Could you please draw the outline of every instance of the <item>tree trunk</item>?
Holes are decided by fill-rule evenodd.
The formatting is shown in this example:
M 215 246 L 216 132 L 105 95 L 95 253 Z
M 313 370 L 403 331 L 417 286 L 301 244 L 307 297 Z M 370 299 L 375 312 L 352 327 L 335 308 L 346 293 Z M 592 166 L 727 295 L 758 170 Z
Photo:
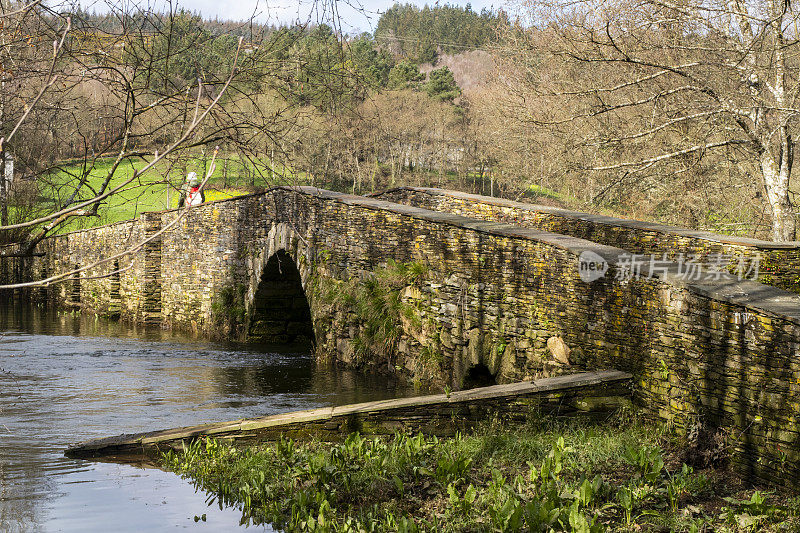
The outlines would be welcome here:
M 789 178 L 792 168 L 786 164 L 779 166 L 770 153 L 766 152 L 761 157 L 761 168 L 768 201 L 772 211 L 772 234 L 773 240 L 778 242 L 795 240 L 796 234 L 796 221 L 792 204 L 789 197 Z
M 2 203 L 0 207 L 0 223 L 4 226 L 8 225 L 8 184 L 6 180 L 6 153 L 4 148 L 0 150 L 0 195 Z

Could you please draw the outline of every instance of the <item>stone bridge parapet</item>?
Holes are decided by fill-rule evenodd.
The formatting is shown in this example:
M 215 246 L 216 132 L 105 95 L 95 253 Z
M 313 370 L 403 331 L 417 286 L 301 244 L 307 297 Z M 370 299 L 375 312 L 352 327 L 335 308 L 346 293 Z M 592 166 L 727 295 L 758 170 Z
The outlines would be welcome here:
M 715 280 L 693 284 L 677 277 L 673 267 L 634 279 L 616 279 L 627 250 L 549 231 L 306 187 L 279 187 L 263 193 L 192 207 L 181 216 L 179 210 L 147 214 L 138 220 L 54 237 L 40 244 L 44 256 L 25 260 L 27 277 L 56 273 L 124 252 L 125 246 L 158 233 L 158 240 L 49 289 L 47 297 L 59 304 L 81 305 L 84 309 L 177 329 L 289 342 L 308 336 L 315 340 L 318 358 L 353 366 L 368 366 L 440 387 L 462 388 L 478 369 L 500 384 L 583 370 L 620 369 L 634 375 L 634 398 L 645 410 L 685 430 L 705 436 L 721 431 L 728 436 L 735 464 L 749 475 L 788 482 L 800 481 L 800 296 L 776 288 L 724 274 Z M 606 263 L 607 273 L 588 283 L 579 276 L 579 256 L 589 251 Z
M 577 237 L 591 241 L 621 248 L 633 254 L 653 255 L 675 260 L 680 256 L 705 261 L 725 261 L 733 269 L 743 265 L 747 269 L 756 264 L 759 282 L 800 293 L 800 242 L 779 243 L 749 238 L 724 235 L 702 230 L 694 230 L 655 223 L 580 212 L 555 207 L 538 205 L 444 189 L 419 187 L 399 187 L 371 196 L 376 198 L 437 211 L 442 211 L 479 219 L 511 223 Z

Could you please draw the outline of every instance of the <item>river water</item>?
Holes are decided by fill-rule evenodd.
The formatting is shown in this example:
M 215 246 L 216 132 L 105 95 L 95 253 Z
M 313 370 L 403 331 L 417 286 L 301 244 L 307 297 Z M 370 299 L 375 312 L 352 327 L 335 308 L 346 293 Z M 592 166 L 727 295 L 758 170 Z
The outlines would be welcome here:
M 378 378 L 316 367 L 308 349 L 229 345 L 185 338 L 154 330 L 139 329 L 74 313 L 54 313 L 31 307 L 0 308 L 0 532 L 29 531 L 241 531 L 239 510 L 207 506 L 205 493 L 196 493 L 190 483 L 169 472 L 139 466 L 68 459 L 62 455 L 66 445 L 97 437 L 210 422 L 263 416 L 282 412 L 408 395 L 412 392 Z M 247 531 L 270 529 L 250 526 Z M 194 521 L 205 513 L 206 520 Z

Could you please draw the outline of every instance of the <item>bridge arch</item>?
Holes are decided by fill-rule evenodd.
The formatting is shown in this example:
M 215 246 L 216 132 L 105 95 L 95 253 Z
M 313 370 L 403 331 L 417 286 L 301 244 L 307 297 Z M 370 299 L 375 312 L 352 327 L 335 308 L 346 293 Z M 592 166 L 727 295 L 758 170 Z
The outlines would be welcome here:
M 302 239 L 291 228 L 284 224 L 276 224 L 271 229 L 267 245 L 251 265 L 251 278 L 247 301 L 246 335 L 248 340 L 270 344 L 315 344 L 315 339 L 311 307 L 306 290 L 308 282 L 307 256 Z

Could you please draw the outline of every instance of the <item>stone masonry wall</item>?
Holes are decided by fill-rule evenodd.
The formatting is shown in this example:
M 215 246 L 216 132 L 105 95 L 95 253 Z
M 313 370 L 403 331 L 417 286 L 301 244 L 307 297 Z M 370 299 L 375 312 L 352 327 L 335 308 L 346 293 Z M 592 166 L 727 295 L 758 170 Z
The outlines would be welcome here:
M 231 312 L 230 307 L 243 305 L 234 297 L 245 282 L 246 272 L 244 258 L 250 246 L 258 243 L 261 226 L 269 226 L 270 220 L 255 216 L 249 217 L 251 208 L 258 203 L 258 197 L 248 196 L 233 202 L 228 201 L 210 203 L 188 210 L 171 231 L 165 232 L 162 241 L 162 254 L 167 259 L 163 261 L 161 270 L 163 291 L 162 304 L 163 325 L 167 327 L 205 333 L 213 329 L 215 316 Z M 181 211 L 168 211 L 160 213 L 162 226 L 174 223 Z M 218 301 L 215 308 L 215 299 L 224 293 L 227 297 L 227 302 Z
M 727 432 L 737 466 L 750 475 L 788 483 L 800 481 L 800 297 L 779 289 L 726 276 L 692 285 L 677 278 L 674 268 L 637 279 L 617 280 L 615 275 L 626 251 L 564 235 L 305 187 L 273 189 L 264 194 L 205 204 L 184 212 L 172 211 L 147 215 L 144 220 L 60 236 L 43 245 L 48 255 L 31 261 L 32 273 L 79 264 L 114 251 L 125 235 L 144 235 L 161 226 L 160 245 L 143 251 L 120 276 L 119 293 L 124 316 L 147 317 L 141 295 L 147 293 L 139 280 L 158 281 L 159 309 L 163 326 L 209 333 L 219 330 L 219 315 L 249 320 L 265 264 L 280 249 L 294 259 L 309 301 L 319 356 L 354 365 L 369 364 L 416 379 L 435 377 L 457 389 L 470 368 L 483 363 L 502 383 L 586 369 L 620 369 L 634 374 L 636 399 L 646 410 L 678 426 Z M 354 302 L 342 297 L 355 282 L 369 278 L 393 261 L 425 265 L 416 280 L 396 289 L 407 313 L 400 313 L 400 333 L 390 350 L 365 354 L 359 350 L 366 333 Z M 577 257 L 589 250 L 608 261 L 608 273 L 590 284 L 580 280 Z M 92 281 L 82 279 L 79 292 L 84 306 L 103 312 L 103 295 L 91 296 Z M 158 278 L 145 267 L 158 257 L 161 263 Z M 113 281 L 98 280 L 113 293 Z M 62 301 L 68 301 L 66 289 L 58 289 Z
M 246 310 L 253 301 L 266 261 L 279 249 L 291 248 L 285 225 L 275 225 L 268 204 L 276 199 L 271 195 L 249 195 L 230 200 L 212 202 L 189 209 L 146 213 L 139 219 L 51 237 L 42 242 L 36 250 L 45 256 L 26 259 L 25 276 L 36 279 L 86 266 L 133 248 L 133 253 L 124 255 L 115 261 L 106 261 L 81 273 L 75 280 L 71 278 L 48 288 L 45 297 L 56 305 L 82 308 L 87 311 L 183 331 L 219 337 L 235 333 L 229 329 L 231 317 L 246 320 Z M 303 253 L 297 250 L 298 240 L 294 239 L 290 255 L 300 264 L 304 264 Z
M 431 188 L 401 187 L 374 195 L 374 197 L 393 202 L 485 220 L 511 223 L 576 237 L 625 249 L 631 253 L 661 256 L 665 254 L 668 259 L 674 260 L 682 253 L 686 259 L 693 254 L 701 260 L 710 260 L 718 253 L 729 258 L 731 267 L 738 267 L 740 259 L 744 259 L 746 268 L 752 265 L 755 257 L 759 257 L 759 282 L 800 293 L 800 242 L 780 243 L 715 234 L 707 231 L 693 230 L 654 223 L 583 213 L 569 210 L 447 190 Z
M 613 274 L 623 250 L 550 233 L 429 212 L 337 194 L 305 190 L 301 193 L 279 190 L 277 220 L 296 219 L 295 229 L 308 238 L 319 255 L 313 274 L 339 280 L 366 275 L 385 260 L 423 261 L 429 266 L 425 279 L 413 290 L 404 291 L 405 298 L 414 302 L 422 327 L 407 329 L 396 360 L 388 362 L 413 372 L 415 355 L 424 352 L 438 355 L 443 375 L 456 387 L 467 368 L 480 361 L 506 382 L 563 371 L 546 345 L 551 338 L 562 339 L 571 349 L 569 360 L 574 367 L 594 369 L 615 368 L 634 373 L 639 403 L 674 425 L 728 432 L 737 467 L 749 474 L 774 479 L 798 479 L 800 462 L 798 428 L 800 380 L 800 297 L 754 282 L 740 282 L 730 276 L 702 284 L 686 285 L 672 273 L 653 273 L 658 277 L 618 281 Z M 346 362 L 353 354 L 350 341 L 358 334 L 346 317 L 333 316 L 328 339 L 317 337 Z M 605 257 L 611 266 L 608 274 L 592 283 L 585 283 L 578 277 L 577 258 L 586 249 Z M 329 317 L 316 317 L 322 323 Z
M 103 315 L 139 322 L 146 321 L 145 309 L 148 261 L 152 266 L 151 253 L 147 252 L 124 256 L 104 262 L 72 276 L 65 281 L 53 285 L 38 296 L 61 306 L 78 307 Z M 38 245 L 37 252 L 43 252 L 44 256 L 26 260 L 27 275 L 31 278 L 39 279 L 85 267 L 112 257 L 143 241 L 146 233 L 147 217 L 136 220 L 117 223 L 86 231 L 77 231 L 47 239 Z

